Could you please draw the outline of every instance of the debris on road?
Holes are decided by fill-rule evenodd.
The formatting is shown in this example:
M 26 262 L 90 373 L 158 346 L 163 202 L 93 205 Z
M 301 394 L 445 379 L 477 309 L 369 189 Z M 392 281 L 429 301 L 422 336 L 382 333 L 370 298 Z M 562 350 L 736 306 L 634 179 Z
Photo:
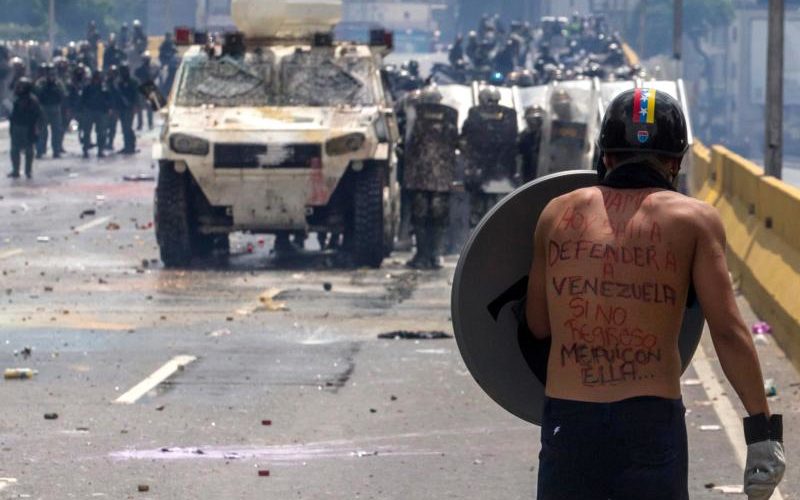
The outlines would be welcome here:
M 323 288 L 326 292 L 330 292 L 332 290 L 333 286 L 330 282 L 327 282 L 323 283 Z
M 262 426 L 270 426 L 272 425 L 272 421 L 270 420 L 262 420 L 261 422 Z
M 719 425 L 701 425 L 700 428 L 701 431 L 719 431 L 723 428 Z
M 38 236 L 37 238 L 37 242 L 41 243 L 45 243 L 50 242 L 50 237 L 46 236 Z
M 33 349 L 30 347 L 25 347 L 19 351 L 14 351 L 13 355 L 16 357 L 21 355 L 23 359 L 27 359 L 31 357 Z
M 686 386 L 697 386 L 702 385 L 702 381 L 699 379 L 686 379 L 681 382 L 681 385 Z
M 769 338 L 766 334 L 762 333 L 758 333 L 753 336 L 754 343 L 757 345 L 769 345 L 770 343 Z
M 56 413 L 45 413 L 44 415 L 44 419 L 47 420 L 54 420 L 58 419 L 58 414 Z
M 261 477 L 269 477 L 270 475 L 270 471 L 268 470 L 259 470 L 258 472 L 258 476 Z
M 107 224 L 106 229 L 108 231 L 115 231 L 120 230 L 120 225 L 114 222 L 111 222 Z
M 84 219 L 85 217 L 94 216 L 96 215 L 96 210 L 94 209 L 87 209 L 83 211 L 82 211 L 80 215 L 80 219 Z
M 134 175 L 127 175 L 123 176 L 123 180 L 129 182 L 135 182 L 152 181 L 156 180 L 154 176 L 150 174 L 140 174 L 142 173 Z
M 274 299 L 283 291 L 274 287 L 266 291 L 259 296 L 259 302 L 262 304 L 255 311 L 264 310 L 272 312 L 277 311 L 286 311 L 289 309 L 284 302 L 276 302 Z
M 453 337 L 446 333 L 439 331 L 406 331 L 403 330 L 399 331 L 394 331 L 377 335 L 379 339 L 402 340 L 429 340 L 448 339 Z
M 11 368 L 4 371 L 4 379 L 9 380 L 25 380 L 33 378 L 39 371 L 28 368 Z
M 765 380 L 764 386 L 765 394 L 768 398 L 777 396 L 777 388 L 774 379 L 770 378 Z
M 760 321 L 753 324 L 751 330 L 753 334 L 771 334 L 772 330 L 771 325 L 764 321 Z
M 714 486 L 712 491 L 717 491 L 726 494 L 744 494 L 744 489 L 742 485 L 726 485 L 724 486 Z
M 221 329 L 210 332 L 208 335 L 210 337 L 219 337 L 228 336 L 232 334 L 232 332 L 228 329 Z
M 149 492 L 150 488 L 149 489 L 149 485 L 145 484 L 141 484 L 139 485 L 138 486 L 138 491 L 141 492 Z

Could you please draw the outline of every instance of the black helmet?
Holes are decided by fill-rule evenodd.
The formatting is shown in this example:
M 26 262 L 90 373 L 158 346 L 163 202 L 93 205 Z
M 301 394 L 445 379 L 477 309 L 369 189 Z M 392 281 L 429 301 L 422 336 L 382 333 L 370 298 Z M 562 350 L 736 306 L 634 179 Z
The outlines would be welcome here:
M 25 96 L 31 93 L 34 87 L 32 81 L 26 77 L 21 77 L 16 83 L 14 90 L 16 95 L 21 96 Z
M 603 122 L 599 142 L 599 148 L 604 153 L 650 153 L 675 157 L 682 157 L 688 149 L 688 132 L 686 118 L 680 105 L 675 99 L 666 93 L 652 88 L 642 88 L 625 91 L 615 98 L 608 107 Z

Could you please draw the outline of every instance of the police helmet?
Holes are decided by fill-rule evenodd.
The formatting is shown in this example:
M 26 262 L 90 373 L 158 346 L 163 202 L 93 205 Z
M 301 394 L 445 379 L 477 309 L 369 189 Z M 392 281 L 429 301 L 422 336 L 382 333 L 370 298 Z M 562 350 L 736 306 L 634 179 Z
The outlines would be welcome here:
M 132 24 L 134 29 L 141 28 L 142 26 L 142 24 L 140 20 L 139 19 L 135 19 Z
M 604 153 L 651 153 L 674 157 L 682 157 L 689 149 L 687 121 L 680 104 L 668 94 L 652 88 L 640 88 L 623 92 L 613 100 L 606 111 L 601 129 L 599 148 Z
M 436 85 L 431 85 L 422 89 L 417 99 L 417 102 L 424 103 L 437 104 L 441 103 L 443 97 L 441 93 Z
M 21 96 L 29 94 L 33 91 L 33 84 L 31 80 L 26 77 L 21 77 L 17 82 L 14 90 L 16 95 Z
M 535 79 L 533 74 L 528 70 L 524 70 L 520 71 L 515 71 L 509 74 L 508 81 L 509 85 L 513 86 L 526 87 L 530 87 L 535 85 Z
M 479 105 L 496 105 L 500 103 L 501 97 L 500 91 L 494 86 L 490 86 L 482 89 L 479 93 Z
M 25 63 L 21 57 L 15 56 L 10 60 L 10 64 L 12 68 L 17 69 L 25 69 Z
M 524 116 L 526 123 L 530 126 L 535 127 L 539 127 L 543 124 L 546 112 L 545 112 L 544 108 L 538 105 L 534 105 L 526 108 L 524 112 Z

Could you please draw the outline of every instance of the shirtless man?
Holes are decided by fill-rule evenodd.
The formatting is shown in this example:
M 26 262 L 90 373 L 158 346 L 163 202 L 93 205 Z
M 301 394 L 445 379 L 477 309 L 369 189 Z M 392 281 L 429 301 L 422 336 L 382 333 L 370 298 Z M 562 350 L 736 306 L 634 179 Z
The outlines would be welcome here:
M 767 500 L 784 475 L 781 416 L 770 416 L 756 350 L 736 304 L 725 259 L 725 233 L 719 216 L 713 207 L 677 193 L 674 188 L 683 156 L 688 148 L 686 121 L 676 100 L 654 89 L 638 89 L 624 92 L 609 105 L 600 138 L 604 165 L 601 186 L 578 190 L 553 200 L 542 212 L 536 231 L 526 310 L 527 324 L 537 339 L 552 339 L 548 368 L 538 487 L 539 500 L 679 500 L 688 499 L 688 462 L 687 439 L 680 385 L 681 365 L 678 343 L 684 309 L 694 289 L 706 316 L 721 366 L 750 416 L 744 422 L 748 451 L 744 488 L 750 499 Z

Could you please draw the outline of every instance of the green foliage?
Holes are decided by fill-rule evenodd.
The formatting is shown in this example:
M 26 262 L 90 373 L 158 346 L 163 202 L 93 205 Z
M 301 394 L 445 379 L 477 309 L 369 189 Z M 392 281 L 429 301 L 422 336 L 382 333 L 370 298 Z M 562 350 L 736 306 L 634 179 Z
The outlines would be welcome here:
M 93 20 L 97 23 L 98 31 L 105 37 L 109 32 L 118 31 L 124 21 L 130 24 L 134 18 L 144 20 L 147 0 L 56 0 L 56 20 L 58 27 L 58 37 L 61 42 L 85 38 L 88 23 Z M 0 38 L 17 38 L 46 37 L 48 30 L 48 18 L 49 0 L 0 0 L 0 10 L 4 24 L 0 26 Z
M 648 0 L 639 4 L 632 13 L 626 34 L 626 38 L 632 46 L 639 50 L 638 42 L 640 38 L 640 18 L 642 14 L 643 4 L 646 4 L 644 38 L 644 51 L 641 55 L 646 58 L 661 54 L 671 54 L 672 50 L 673 24 L 673 0 Z M 687 36 L 698 40 L 709 33 L 712 29 L 730 25 L 734 17 L 734 0 L 684 0 L 684 29 Z

